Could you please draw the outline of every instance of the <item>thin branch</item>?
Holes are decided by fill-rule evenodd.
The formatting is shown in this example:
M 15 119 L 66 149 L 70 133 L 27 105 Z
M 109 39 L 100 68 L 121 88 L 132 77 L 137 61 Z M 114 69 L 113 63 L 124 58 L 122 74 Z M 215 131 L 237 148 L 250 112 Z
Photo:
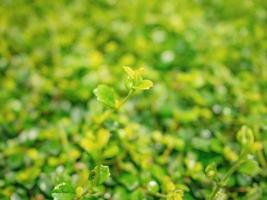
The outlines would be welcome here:
M 215 200 L 215 198 L 220 189 L 222 189 L 226 183 L 227 181 L 230 177 L 240 166 L 245 160 L 244 158 L 246 157 L 247 153 L 248 152 L 245 152 L 241 153 L 241 154 L 239 158 L 234 164 L 226 173 L 220 181 L 216 183 L 216 185 L 211 195 L 210 196 L 209 200 Z

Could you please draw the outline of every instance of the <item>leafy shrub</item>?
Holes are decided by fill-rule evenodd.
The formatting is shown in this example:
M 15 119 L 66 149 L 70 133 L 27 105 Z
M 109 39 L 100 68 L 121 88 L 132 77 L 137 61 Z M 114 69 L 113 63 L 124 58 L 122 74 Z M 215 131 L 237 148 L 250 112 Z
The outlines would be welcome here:
M 0 4 L 0 185 L 0 199 L 10 199 L 14 200 L 27 199 L 39 200 L 48 199 L 110 199 L 114 200 L 173 199 L 264 199 L 267 195 L 266 171 L 267 141 L 267 106 L 266 16 L 265 1 L 242 1 L 218 0 L 214 1 L 192 0 L 147 1 L 87 0 L 74 1 L 60 0 L 56 1 L 2 0 Z

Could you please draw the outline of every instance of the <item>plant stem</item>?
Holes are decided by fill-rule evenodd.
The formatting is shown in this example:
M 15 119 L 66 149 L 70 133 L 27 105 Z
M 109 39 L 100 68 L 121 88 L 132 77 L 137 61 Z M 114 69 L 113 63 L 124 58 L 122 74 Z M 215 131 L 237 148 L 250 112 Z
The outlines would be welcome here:
M 145 187 L 140 188 L 144 190 L 144 192 L 145 192 L 149 195 L 159 198 L 161 198 L 166 199 L 166 195 L 158 192 L 152 192 L 150 191 Z
M 265 158 L 264 153 L 262 149 L 258 149 L 256 153 L 257 156 L 259 161 L 265 171 L 267 168 L 267 162 Z M 254 134 L 256 141 L 260 143 L 262 146 L 262 144 L 259 133 L 259 126 L 256 125 L 254 128 L 255 129 Z
M 63 146 L 64 151 L 67 152 L 68 152 L 70 146 L 69 145 L 68 137 L 66 132 L 64 128 L 62 126 L 61 129 L 59 133 L 59 135 L 61 142 Z
M 111 109 L 106 111 L 102 117 L 98 122 L 98 125 L 100 125 L 108 118 L 109 118 L 112 113 L 117 110 L 118 111 L 121 107 L 131 96 L 134 92 L 134 89 L 133 89 L 129 90 L 129 91 L 125 98 L 123 98 L 115 109 Z
M 157 193 L 159 192 L 155 193 L 151 193 L 149 192 L 150 195 L 160 198 L 164 198 L 165 200 L 166 196 L 165 194 Z
M 129 91 L 126 97 L 118 104 L 117 109 L 117 110 L 120 109 L 120 108 L 130 97 L 133 93 L 134 91 L 134 89 L 133 89 L 129 90 Z
M 223 188 L 229 178 L 240 166 L 243 162 L 244 161 L 244 157 L 248 154 L 244 153 L 243 153 L 235 163 L 227 172 L 219 182 L 217 182 L 215 187 L 209 199 L 210 200 L 215 200 L 216 195 L 219 191 L 222 187 Z
M 89 191 L 87 188 L 78 198 L 77 196 L 75 200 L 79 200 L 90 192 Z
M 90 194 L 91 197 L 97 197 L 102 195 L 104 194 L 99 192 L 97 193 L 91 193 L 91 191 L 87 189 L 78 197 L 77 196 L 75 200 L 78 200 L 83 199 L 81 198 L 89 194 Z

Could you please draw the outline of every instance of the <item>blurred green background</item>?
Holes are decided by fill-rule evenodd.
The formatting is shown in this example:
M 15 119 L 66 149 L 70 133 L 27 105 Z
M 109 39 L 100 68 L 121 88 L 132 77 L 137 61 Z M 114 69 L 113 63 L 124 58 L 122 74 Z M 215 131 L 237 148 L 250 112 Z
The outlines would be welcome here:
M 142 188 L 148 181 L 156 181 L 163 194 L 171 185 L 180 184 L 188 185 L 190 191 L 185 194 L 185 199 L 203 199 L 210 191 L 212 187 L 210 180 L 204 175 L 204 168 L 211 162 L 217 162 L 222 175 L 237 157 L 239 147 L 235 139 L 235 134 L 242 124 L 246 124 L 252 128 L 263 149 L 255 158 L 259 163 L 261 168 L 266 169 L 267 143 L 267 40 L 266 32 L 267 22 L 267 1 L 257 0 L 171 0 L 162 1 L 142 0 L 79 0 L 75 1 L 59 0 L 0 0 L 0 199 L 22 200 L 27 199 L 36 200 L 51 199 L 51 191 L 56 184 L 63 180 L 70 180 L 75 187 L 84 184 L 87 171 L 99 163 L 110 165 L 111 177 L 102 189 L 106 195 L 96 199 L 128 200 L 157 199 L 146 194 Z M 122 66 L 128 65 L 134 68 L 144 67 L 146 77 L 152 80 L 155 85 L 151 90 L 134 97 L 117 113 L 100 128 L 96 130 L 95 125 L 106 108 L 97 102 L 91 91 L 100 83 L 112 85 L 123 95 L 125 94 Z M 249 175 L 238 172 L 231 177 L 226 189 L 230 199 L 266 200 L 267 192 L 266 174 L 258 172 Z

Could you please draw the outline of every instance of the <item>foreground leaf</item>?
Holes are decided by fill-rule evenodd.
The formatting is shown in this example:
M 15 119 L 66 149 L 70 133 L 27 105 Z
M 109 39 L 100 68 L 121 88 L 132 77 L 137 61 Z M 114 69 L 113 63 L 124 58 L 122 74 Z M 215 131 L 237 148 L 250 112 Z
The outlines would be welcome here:
M 52 196 L 54 200 L 73 200 L 75 196 L 75 191 L 71 184 L 64 182 L 61 183 L 56 186 L 55 187 L 53 191 L 52 192 Z
M 149 89 L 153 86 L 153 82 L 149 80 L 143 80 L 141 81 L 136 85 L 133 87 L 134 89 L 139 90 L 145 90 Z
M 117 98 L 118 96 L 116 92 L 112 87 L 105 85 L 101 84 L 103 85 L 100 85 L 93 91 L 95 95 L 97 98 L 97 100 L 110 107 L 115 108 L 116 106 Z

